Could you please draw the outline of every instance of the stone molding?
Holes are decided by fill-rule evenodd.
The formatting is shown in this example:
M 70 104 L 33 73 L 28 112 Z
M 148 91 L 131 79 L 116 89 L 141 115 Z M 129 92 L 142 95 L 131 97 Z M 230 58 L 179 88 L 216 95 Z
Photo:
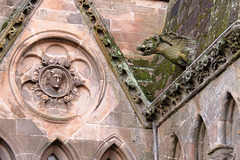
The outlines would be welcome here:
M 130 102 L 140 121 L 144 127 L 149 128 L 151 127 L 150 123 L 147 123 L 145 118 L 142 114 L 143 110 L 145 109 L 148 104 L 148 101 L 133 75 L 128 65 L 125 60 L 121 51 L 115 42 L 113 37 L 106 27 L 103 21 L 100 17 L 98 12 L 94 6 L 94 3 L 89 0 L 75 0 L 78 7 L 83 14 L 84 17 L 90 29 L 92 29 L 97 42 L 98 43 L 108 62 L 113 71 L 122 87 L 128 98 Z
M 137 160 L 136 156 L 134 154 L 130 148 L 118 135 L 114 134 L 107 138 L 98 146 L 93 155 L 91 159 L 92 160 L 100 160 L 105 151 L 108 149 L 113 145 L 115 145 L 118 149 L 124 156 L 127 160 Z
M 147 109 L 145 113 L 147 120 L 151 121 L 155 120 L 157 121 L 156 125 L 159 126 L 182 107 L 185 104 L 205 87 L 213 80 L 226 70 L 226 68 L 232 64 L 235 60 L 239 58 L 240 54 L 240 46 L 239 42 L 240 28 L 240 21 L 237 21 L 231 25 L 210 45 L 190 66 L 173 82 L 159 95 Z
M 9 148 L 13 155 L 16 160 L 24 160 L 26 159 L 20 146 L 16 139 L 15 139 L 13 135 L 4 129 L 0 128 L 0 138 L 2 138 L 6 144 L 6 146 L 7 144 Z
M 39 145 L 36 149 L 33 155 L 32 160 L 40 160 L 45 151 L 49 148 L 48 147 L 52 145 L 52 144 L 57 142 L 57 143 L 61 149 L 62 149 L 72 158 L 70 159 L 77 160 L 81 160 L 82 158 L 80 154 L 79 155 L 77 147 L 74 144 L 73 140 L 68 140 L 64 142 L 60 140 L 62 139 L 56 139 L 53 141 L 52 142 L 50 141 L 46 138 L 45 140 L 45 137 L 42 141 L 41 145 L 40 143 Z
M 33 9 L 42 2 L 40 1 L 42 0 L 28 0 L 26 1 L 22 1 L 24 2 L 20 6 L 15 9 L 11 15 L 5 22 L 0 30 L 0 61 L 2 61 L 2 60 L 14 42 L 23 29 L 24 26 L 33 14 Z

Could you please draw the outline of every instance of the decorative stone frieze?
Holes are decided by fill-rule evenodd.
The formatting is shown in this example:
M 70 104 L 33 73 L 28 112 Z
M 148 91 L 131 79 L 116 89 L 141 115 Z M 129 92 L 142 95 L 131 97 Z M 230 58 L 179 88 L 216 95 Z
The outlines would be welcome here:
M 48 121 L 60 123 L 70 120 L 77 116 L 80 117 L 95 110 L 102 98 L 105 87 L 105 74 L 101 62 L 94 53 L 89 53 L 82 47 L 74 43 L 63 38 L 68 36 L 67 34 L 60 32 L 55 33 L 47 32 L 39 35 L 54 36 L 58 35 L 60 37 L 49 40 L 45 39 L 32 43 L 32 44 L 28 42 L 35 38 L 28 39 L 22 43 L 27 44 L 27 46 L 23 45 L 16 52 L 11 63 L 10 73 L 10 83 L 15 96 L 21 106 L 35 115 L 40 117 Z
M 118 79 L 123 89 L 127 95 L 137 115 L 141 122 L 145 127 L 150 126 L 150 125 L 146 123 L 145 118 L 142 114 L 143 111 L 148 104 L 148 101 L 133 75 L 129 67 L 124 58 L 122 53 L 115 42 L 113 37 L 107 29 L 94 6 L 93 2 L 92 2 L 88 0 L 76 0 L 78 6 L 80 10 L 83 14 L 86 21 L 90 28 L 93 29 L 94 35 L 97 41 L 107 60 L 112 68 L 114 73 Z
M 159 96 L 147 109 L 145 113 L 146 118 L 151 121 L 154 120 L 158 120 L 157 126 L 164 122 L 167 118 L 173 114 L 178 110 L 188 101 L 192 98 L 199 92 L 208 84 L 218 76 L 231 64 L 240 56 L 239 45 L 240 47 L 239 40 L 240 31 L 240 27 L 239 20 L 233 24 L 219 37 L 214 41 L 212 45 L 207 48 L 182 74 L 166 89 Z
M 40 0 L 28 0 L 24 2 L 17 8 L 19 9 L 15 9 L 11 15 L 2 26 L 2 27 L 0 30 L 0 62 L 14 42 L 17 37 L 21 32 L 25 23 L 27 22 L 29 18 L 32 11 L 39 2 L 40 4 Z

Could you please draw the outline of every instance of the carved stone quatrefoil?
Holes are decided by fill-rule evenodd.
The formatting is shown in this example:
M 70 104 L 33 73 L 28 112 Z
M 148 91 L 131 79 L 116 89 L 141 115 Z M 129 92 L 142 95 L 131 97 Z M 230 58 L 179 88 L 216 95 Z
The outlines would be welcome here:
M 104 89 L 104 72 L 101 66 L 100 62 L 94 54 L 88 54 L 82 49 L 76 46 L 63 43 L 58 41 L 54 42 L 45 42 L 43 41 L 34 45 L 19 57 L 19 59 L 12 62 L 16 66 L 12 69 L 15 73 L 15 77 L 11 84 L 16 97 L 22 107 L 28 106 L 28 109 L 37 115 L 39 115 L 45 119 L 51 121 L 64 121 L 69 120 L 77 116 L 82 116 L 87 113 L 93 111 L 99 103 Z

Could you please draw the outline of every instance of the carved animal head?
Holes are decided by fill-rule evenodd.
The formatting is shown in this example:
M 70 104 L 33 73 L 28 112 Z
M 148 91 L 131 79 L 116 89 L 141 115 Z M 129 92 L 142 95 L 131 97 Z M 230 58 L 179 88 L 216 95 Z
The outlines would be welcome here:
M 160 37 L 158 35 L 154 35 L 156 36 L 151 37 L 148 39 L 144 40 L 144 43 L 143 41 L 142 45 L 137 47 L 137 50 L 141 50 L 139 51 L 143 52 L 143 55 L 148 55 L 152 54 L 152 51 L 159 45 L 160 41 Z
M 141 46 L 137 47 L 137 50 L 139 50 L 144 53 L 142 54 L 145 55 L 156 54 L 160 54 L 173 63 L 182 67 L 186 67 L 187 65 L 191 63 L 195 56 L 196 50 L 196 41 L 190 39 L 190 38 L 176 34 L 171 32 L 172 33 L 167 33 L 160 35 L 156 35 L 145 40 L 144 41 Z

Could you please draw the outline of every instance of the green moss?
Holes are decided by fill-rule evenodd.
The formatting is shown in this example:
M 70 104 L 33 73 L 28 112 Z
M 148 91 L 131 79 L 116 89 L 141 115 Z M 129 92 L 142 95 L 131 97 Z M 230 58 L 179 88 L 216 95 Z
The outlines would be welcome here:
M 146 67 L 149 67 L 150 66 L 150 62 L 146 60 L 140 59 L 136 60 L 134 60 L 131 62 L 135 65 L 134 66 Z
M 7 27 L 8 23 L 9 22 L 4 22 L 4 24 L 2 26 L 1 30 L 3 30 Z
M 156 69 L 152 72 L 152 76 L 149 75 L 149 73 L 143 70 L 135 69 L 134 71 L 134 75 L 136 79 L 140 80 L 152 80 L 153 83 L 139 83 L 139 84 L 143 91 L 145 95 L 148 99 L 149 101 L 153 101 L 160 93 L 163 89 L 167 87 L 167 83 L 170 82 L 175 79 L 178 75 L 182 73 L 182 69 L 179 67 L 173 64 L 169 61 L 165 59 L 163 60 L 158 56 L 154 58 L 150 65 L 151 66 Z M 172 78 L 171 80 L 168 78 Z
M 134 77 L 138 80 L 148 80 L 152 79 L 152 78 L 149 73 L 148 70 L 140 69 L 136 68 L 132 69 L 134 70 Z
M 200 35 L 200 46 L 199 53 L 200 53 L 206 49 L 222 32 L 229 26 L 229 23 L 228 23 L 230 16 L 229 18 L 231 8 L 229 8 L 231 2 L 225 1 L 218 1 L 216 5 L 213 6 L 215 7 L 208 11 L 208 14 L 211 14 L 210 20 L 208 23 L 210 24 L 208 28 L 207 29 L 208 32 Z M 225 7 L 228 6 L 227 8 Z
M 233 0 L 228 1 L 222 0 L 216 0 L 213 6 L 207 10 L 205 9 L 200 10 L 198 17 L 198 21 L 195 27 L 191 30 L 183 30 L 183 33 L 185 33 L 185 36 L 190 36 L 186 33 L 193 33 L 192 31 L 196 32 L 196 37 L 199 42 L 198 56 L 203 51 L 229 26 L 230 13 L 231 9 L 231 4 Z M 138 79 L 145 80 L 151 79 L 154 83 L 149 83 L 145 82 L 139 84 L 149 101 L 153 101 L 167 86 L 168 84 L 182 73 L 182 69 L 168 61 L 169 60 L 164 59 L 160 56 L 155 56 L 153 61 L 150 62 L 145 60 L 139 60 L 133 61 L 133 64 L 139 67 L 149 67 L 154 69 L 151 75 L 147 72 L 140 70 L 135 70 L 134 76 Z M 179 16 L 171 18 L 170 20 L 167 16 L 167 22 L 164 27 L 163 31 L 178 31 L 188 27 L 182 25 L 187 25 L 187 18 L 189 17 L 188 12 L 191 7 L 190 1 L 186 1 L 190 3 L 184 3 L 184 6 L 181 8 Z M 186 8 L 186 14 L 181 16 L 181 22 L 179 21 L 181 13 L 185 12 Z M 201 5 L 205 5 L 203 0 L 200 0 Z

